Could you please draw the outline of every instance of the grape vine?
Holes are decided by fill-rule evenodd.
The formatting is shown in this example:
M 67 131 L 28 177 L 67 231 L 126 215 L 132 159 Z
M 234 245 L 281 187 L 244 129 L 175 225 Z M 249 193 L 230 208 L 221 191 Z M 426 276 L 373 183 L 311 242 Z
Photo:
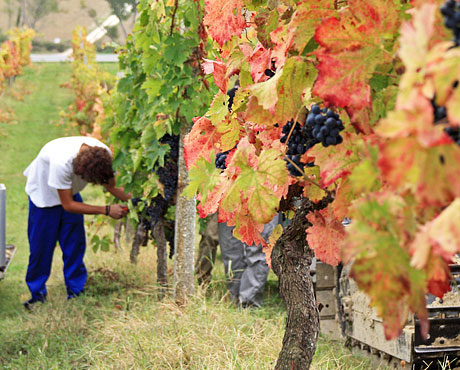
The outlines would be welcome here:
M 215 92 L 214 88 L 205 86 L 209 82 L 199 67 L 199 60 L 206 55 L 207 46 L 201 21 L 199 4 L 195 2 L 176 1 L 172 2 L 163 0 L 155 2 L 144 0 L 139 2 L 138 9 L 139 16 L 132 34 L 128 37 L 126 46 L 119 50 L 121 68 L 123 76 L 118 83 L 117 91 L 111 95 L 104 131 L 109 135 L 109 143 L 114 147 L 114 165 L 118 173 L 118 182 L 135 197 L 130 215 L 136 223 L 141 223 L 153 239 L 154 226 L 160 221 L 170 245 L 170 257 L 174 251 L 174 219 L 178 177 L 179 133 L 183 125 L 192 121 L 194 116 L 203 113 Z
M 306 230 L 308 244 L 322 260 L 336 265 L 342 255 L 344 263 L 353 261 L 352 274 L 359 287 L 366 292 L 384 320 L 387 338 L 396 338 L 409 311 L 415 312 L 423 324 L 428 323 L 424 297 L 427 292 L 441 296 L 449 289 L 448 263 L 453 254 L 459 252 L 460 234 L 452 229 L 446 239 L 436 230 L 448 230 L 452 222 L 449 217 L 460 218 L 460 149 L 458 145 L 460 120 L 458 83 L 460 56 L 456 47 L 459 43 L 460 21 L 459 2 L 448 0 L 440 10 L 440 1 L 414 1 L 354 0 L 339 2 L 325 0 L 292 2 L 287 6 L 262 5 L 248 0 L 230 0 L 232 6 L 222 8 L 222 0 L 207 3 L 205 22 L 215 42 L 216 61 L 206 61 L 204 70 L 213 75 L 219 91 L 207 113 L 197 120 L 187 142 L 188 162 L 192 182 L 187 194 L 198 192 L 200 216 L 219 211 L 220 220 L 235 225 L 234 235 L 247 243 L 264 243 L 258 230 L 272 218 L 295 185 L 313 202 L 318 202 L 327 195 L 334 195 L 327 207 L 308 216 L 312 226 Z M 232 110 L 226 112 L 219 105 L 234 74 L 239 79 L 239 86 L 232 99 Z M 255 23 L 253 32 L 243 32 L 251 24 L 235 10 L 246 8 L 250 10 Z M 354 221 L 345 229 L 340 221 L 349 216 Z M 454 43 L 450 42 L 446 26 L 454 32 Z M 237 143 L 230 156 L 225 153 Z M 385 263 L 391 257 L 392 269 Z

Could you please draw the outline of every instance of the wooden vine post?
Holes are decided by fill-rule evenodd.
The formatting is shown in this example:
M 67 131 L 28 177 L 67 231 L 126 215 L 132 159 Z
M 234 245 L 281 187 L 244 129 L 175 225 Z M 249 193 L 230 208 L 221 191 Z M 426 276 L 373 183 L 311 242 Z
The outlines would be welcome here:
M 194 292 L 194 259 L 195 237 L 195 226 L 196 204 L 195 198 L 189 199 L 182 194 L 188 183 L 188 172 L 185 165 L 184 154 L 184 137 L 192 126 L 184 124 L 181 127 L 179 157 L 179 161 L 178 166 L 179 170 L 176 209 L 175 234 L 175 249 L 176 254 L 174 266 L 174 283 L 173 285 L 175 301 L 180 304 L 185 304 L 187 300 Z

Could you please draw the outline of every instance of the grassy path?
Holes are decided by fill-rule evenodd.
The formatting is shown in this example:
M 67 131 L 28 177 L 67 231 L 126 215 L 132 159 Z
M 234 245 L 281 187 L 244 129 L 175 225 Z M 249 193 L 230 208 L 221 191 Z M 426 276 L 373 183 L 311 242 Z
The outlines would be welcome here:
M 0 160 L 0 182 L 5 184 L 7 191 L 7 243 L 17 245 L 17 252 L 7 273 L 7 279 L 0 284 L 0 313 L 13 315 L 18 308 L 17 304 L 24 298 L 27 290 L 24 280 L 28 248 L 26 224 L 27 214 L 27 197 L 24 191 L 25 179 L 22 172 L 36 155 L 45 143 L 57 137 L 66 135 L 66 130 L 62 125 L 58 125 L 60 108 L 66 107 L 71 98 L 71 92 L 58 86 L 67 81 L 71 72 L 71 64 L 59 64 L 55 65 L 35 65 L 24 70 L 24 74 L 18 80 L 13 89 L 27 89 L 32 94 L 24 96 L 25 101 L 19 101 L 7 93 L 2 98 L 1 104 L 14 110 L 17 122 L 13 124 L 2 124 L 6 129 L 6 136 L 0 138 L 0 152 L 7 155 Z
M 57 137 L 77 133 L 58 124 L 60 109 L 66 107 L 71 99 L 71 92 L 58 86 L 70 78 L 71 66 L 67 64 L 43 64 L 28 68 L 18 80 L 14 89 L 26 88 L 32 92 L 22 102 L 6 94 L 0 98 L 0 108 L 7 106 L 15 110 L 17 124 L 0 123 L 0 182 L 7 186 L 7 242 L 16 245 L 18 250 L 4 280 L 0 282 L 0 369 L 146 369 L 161 370 L 165 369 L 210 370 L 250 369 L 257 370 L 273 368 L 281 346 L 284 329 L 285 314 L 276 289 L 277 281 L 271 274 L 266 288 L 264 308 L 258 310 L 238 310 L 230 301 L 225 288 L 222 262 L 217 262 L 210 288 L 206 292 L 199 290 L 188 306 L 178 307 L 168 299 L 158 302 L 155 280 L 155 249 L 150 246 L 142 249 L 138 264 L 134 266 L 129 263 L 129 249 L 126 244 L 122 253 L 96 253 L 88 249 L 85 258 L 89 276 L 84 296 L 67 302 L 62 273 L 61 251 L 56 247 L 52 274 L 48 284 L 49 300 L 29 314 L 20 304 L 30 296 L 24 281 L 28 258 L 27 225 L 27 198 L 24 192 L 25 179 L 21 173 L 46 142 Z M 312 369 L 373 369 L 363 358 L 354 357 L 340 345 L 320 339 Z M 83 195 L 86 201 L 104 202 L 102 192 L 90 187 Z M 88 223 L 96 217 L 86 217 Z M 88 227 L 89 234 L 95 231 Z M 109 228 L 100 232 L 110 232 Z

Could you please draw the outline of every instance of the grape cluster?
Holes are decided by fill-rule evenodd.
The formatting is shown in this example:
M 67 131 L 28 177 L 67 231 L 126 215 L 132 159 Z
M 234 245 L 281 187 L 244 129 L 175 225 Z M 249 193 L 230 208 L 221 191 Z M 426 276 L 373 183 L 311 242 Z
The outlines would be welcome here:
M 445 107 L 443 106 L 437 106 L 434 101 L 436 99 L 432 99 L 431 102 L 431 103 L 433 107 L 434 116 L 434 120 L 435 124 L 447 117 L 447 112 Z
M 269 77 L 269 79 L 273 77 L 275 75 L 275 71 L 274 71 L 271 69 L 265 69 L 264 74 Z
M 224 152 L 219 153 L 216 155 L 215 164 L 216 168 L 224 170 L 226 169 L 226 163 L 227 155 L 228 155 L 230 151 L 226 151 Z
M 311 108 L 306 120 L 306 126 L 312 129 L 312 134 L 315 140 L 320 143 L 325 147 L 332 145 L 337 145 L 342 143 L 343 139 L 339 132 L 345 129 L 343 123 L 340 119 L 339 115 L 328 108 L 321 109 L 318 105 L 314 104 Z
M 227 94 L 229 98 L 228 103 L 228 111 L 231 112 L 234 99 L 236 92 L 237 91 L 239 87 L 238 82 L 233 88 L 227 91 Z
M 451 138 L 456 144 L 460 146 L 460 127 L 446 127 L 444 130 Z
M 282 131 L 283 135 L 280 140 L 283 144 L 287 142 L 289 134 L 292 129 L 292 133 L 287 144 L 288 148 L 286 156 L 289 160 L 286 159 L 287 163 L 287 167 L 291 175 L 296 177 L 302 175 L 299 169 L 303 171 L 306 165 L 311 166 L 314 164 L 308 164 L 301 162 L 301 156 L 309 149 L 317 143 L 312 134 L 312 129 L 306 126 L 301 127 L 301 126 L 297 121 L 294 125 L 294 121 L 289 121 L 283 126 Z
M 445 26 L 453 31 L 454 37 L 453 41 L 455 42 L 456 46 L 460 45 L 460 5 L 457 1 L 453 0 L 447 0 L 441 8 L 441 12 L 444 17 L 444 22 Z
M 434 117 L 434 123 L 437 124 L 441 121 L 447 117 L 447 111 L 445 107 L 441 106 L 437 106 L 434 101 L 435 100 L 434 98 L 431 102 L 433 107 Z M 458 145 L 460 146 L 460 127 L 450 127 L 452 126 L 444 128 L 444 132 Z
M 163 195 L 160 194 L 148 201 L 144 201 L 144 206 L 143 211 L 138 214 L 139 220 L 144 226 L 147 231 L 152 231 L 158 221 L 164 217 L 170 205 L 174 204 L 177 190 L 178 174 L 179 140 L 179 136 L 166 134 L 160 139 L 160 143 L 169 145 L 170 150 L 162 167 L 157 166 L 153 169 L 158 176 L 160 182 L 163 186 Z M 166 240 L 170 243 L 171 249 L 170 256 L 173 256 L 174 232 L 174 227 L 171 232 L 166 232 Z M 132 198 L 131 201 L 134 206 L 137 206 L 141 200 L 140 198 Z M 168 221 L 164 220 L 166 226 Z

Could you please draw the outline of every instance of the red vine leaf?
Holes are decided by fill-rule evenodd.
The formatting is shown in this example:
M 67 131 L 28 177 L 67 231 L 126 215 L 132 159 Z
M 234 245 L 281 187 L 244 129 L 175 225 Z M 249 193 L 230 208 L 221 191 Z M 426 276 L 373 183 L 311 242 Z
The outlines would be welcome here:
M 194 124 L 191 131 L 184 139 L 184 157 L 186 165 L 189 170 L 194 166 L 196 162 L 200 157 L 209 158 L 212 149 L 216 150 L 216 144 L 220 142 L 221 135 L 217 130 L 215 126 L 212 125 L 211 120 L 205 117 L 199 117 L 194 119 Z
M 235 228 L 233 231 L 234 236 L 243 242 L 249 245 L 255 244 L 258 245 L 262 245 L 263 248 L 265 248 L 267 244 L 261 234 L 264 228 L 264 224 L 259 223 L 255 222 L 253 218 L 249 216 L 242 214 L 238 214 L 235 218 Z
M 335 0 L 318 0 L 316 1 L 302 0 L 298 6 L 290 22 L 290 23 L 286 26 L 295 30 L 293 37 L 293 48 L 300 53 L 302 52 L 315 33 L 315 29 L 323 20 L 336 14 L 334 7 Z
M 243 0 L 205 0 L 206 10 L 206 14 L 203 23 L 209 27 L 209 32 L 213 39 L 217 41 L 222 48 L 224 43 L 231 40 L 234 35 L 240 35 L 241 33 L 247 26 L 246 20 L 242 14 Z
M 336 219 L 332 214 L 329 208 L 326 208 L 320 211 L 316 211 L 307 215 L 307 220 L 313 225 L 306 230 L 307 236 L 307 240 L 309 247 L 315 251 L 315 255 L 323 262 L 333 266 L 337 266 L 341 259 L 341 244 L 346 235 L 344 227 L 341 222 Z
M 442 257 L 432 255 L 429 259 L 427 264 L 426 269 L 428 276 L 428 291 L 432 294 L 440 298 L 444 297 L 444 294 L 451 290 L 451 282 L 452 276 L 448 265 Z
M 314 163 L 320 167 L 321 173 L 321 185 L 324 187 L 328 187 L 340 178 L 344 178 L 348 176 L 355 165 L 359 163 L 359 157 L 353 152 L 352 148 L 356 146 L 357 135 L 345 133 L 343 136 L 344 142 L 340 145 L 334 146 L 330 146 L 326 148 L 321 145 L 317 145 L 308 151 L 308 155 L 315 158 Z
M 349 6 L 339 13 L 339 18 L 332 17 L 323 21 L 316 30 L 315 39 L 322 47 L 315 52 L 319 62 L 318 67 L 319 76 L 313 91 L 331 105 L 346 107 L 352 110 L 359 110 L 365 107 L 371 108 L 371 90 L 369 81 L 377 65 L 383 63 L 391 57 L 391 53 L 387 53 L 382 46 L 383 40 L 391 40 L 397 32 L 399 24 L 399 13 L 395 2 L 383 0 L 349 0 Z
M 257 83 L 265 80 L 268 78 L 265 74 L 266 69 L 270 68 L 271 60 L 271 51 L 267 49 L 260 43 L 258 43 L 255 48 L 252 52 L 247 59 L 251 67 L 251 75 L 254 82 Z
M 207 59 L 203 59 L 202 67 L 205 74 L 213 74 L 214 80 L 215 83 L 224 94 L 227 92 L 228 85 L 227 66 L 223 62 L 219 61 L 211 60 Z
M 460 217 L 460 200 L 458 197 L 434 219 L 422 227 L 413 242 L 411 247 L 412 257 L 412 265 L 420 269 L 426 267 L 428 260 L 431 255 L 440 256 L 446 261 L 451 261 L 453 256 L 460 251 L 460 231 L 458 227 L 458 221 Z
M 407 205 L 402 198 L 388 192 L 374 195 L 367 200 L 363 199 L 356 204 L 356 210 L 351 224 L 347 229 L 348 236 L 344 244 L 344 264 L 354 260 L 351 276 L 370 298 L 372 306 L 376 308 L 377 314 L 383 318 L 386 338 L 391 339 L 398 337 L 405 323 L 410 309 L 416 313 L 419 319 L 423 321 L 423 328 L 426 329 L 427 314 L 425 305 L 426 277 L 424 272 L 411 266 L 409 248 L 402 244 L 398 232 L 411 232 L 411 218 L 407 214 Z
M 395 189 L 410 189 L 422 205 L 441 206 L 447 204 L 455 198 L 460 196 L 460 162 L 460 149 L 454 144 L 425 148 L 420 145 L 419 141 L 414 138 L 397 139 L 381 144 L 378 164 L 386 182 Z

